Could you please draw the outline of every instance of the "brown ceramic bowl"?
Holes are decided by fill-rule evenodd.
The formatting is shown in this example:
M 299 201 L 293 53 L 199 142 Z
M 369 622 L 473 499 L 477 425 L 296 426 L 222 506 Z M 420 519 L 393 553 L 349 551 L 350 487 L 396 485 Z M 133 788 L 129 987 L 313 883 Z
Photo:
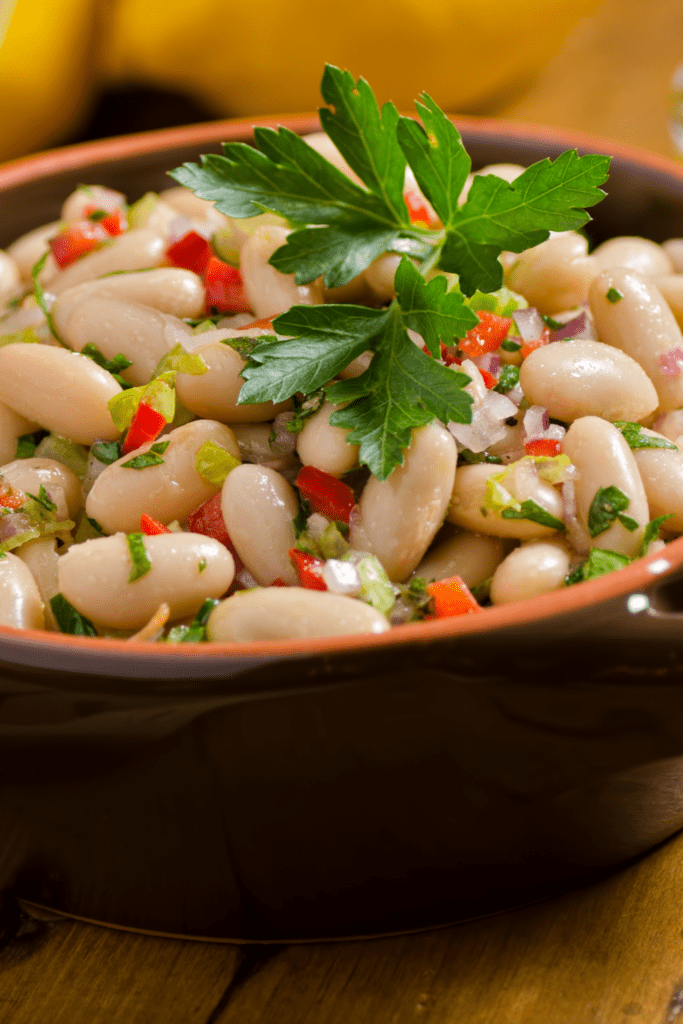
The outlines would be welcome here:
M 683 826 L 683 538 L 619 572 L 545 597 L 459 619 L 408 625 L 380 637 L 239 645 L 169 646 L 76 638 L 0 628 L 0 889 L 81 917 L 157 932 L 240 940 L 273 940 L 377 933 L 447 922 L 512 906 L 576 883 L 639 855 Z M 0 167 L 0 247 L 31 227 L 56 218 L 64 196 L 83 180 L 117 187 L 133 198 L 169 183 L 163 172 L 226 141 L 250 137 L 250 125 L 242 120 L 75 146 Z M 569 148 L 614 154 L 608 199 L 594 209 L 594 240 L 617 234 L 641 234 L 658 240 L 683 233 L 683 166 L 606 141 L 519 125 L 470 120 L 459 123 L 475 166 L 498 161 L 530 162 Z M 315 118 L 281 119 L 300 132 L 316 128 Z

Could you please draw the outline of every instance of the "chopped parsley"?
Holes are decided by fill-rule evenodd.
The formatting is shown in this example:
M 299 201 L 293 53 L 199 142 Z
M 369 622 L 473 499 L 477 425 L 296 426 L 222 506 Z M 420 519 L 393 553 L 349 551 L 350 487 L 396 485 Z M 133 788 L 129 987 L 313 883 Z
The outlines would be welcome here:
M 587 558 L 566 577 L 566 584 L 570 585 L 599 577 L 617 570 L 629 564 L 631 560 L 628 556 L 613 551 L 596 548 L 592 548 Z
M 323 276 L 327 287 L 344 286 L 386 251 L 402 255 L 395 279 L 396 298 L 387 309 L 342 305 L 295 306 L 275 319 L 273 326 L 280 338 L 261 342 L 250 352 L 239 403 L 285 400 L 298 393 L 310 394 L 326 384 L 363 351 L 375 353 L 367 370 L 357 378 L 336 382 L 328 389 L 329 400 L 346 406 L 333 414 L 330 422 L 349 431 L 348 442 L 360 445 L 359 460 L 382 480 L 402 463 L 414 429 L 433 421 L 471 423 L 471 398 L 463 389 L 467 376 L 440 363 L 440 346 L 463 336 L 479 321 L 466 296 L 495 292 L 502 285 L 501 251 L 521 251 L 548 238 L 550 231 L 577 230 L 590 219 L 584 208 L 601 200 L 610 158 L 567 151 L 554 161 L 543 159 L 522 173 L 512 185 L 494 176 L 477 176 L 464 204 L 457 202 L 472 165 L 455 126 L 426 93 L 416 106 L 423 123 L 400 115 L 391 102 L 380 109 L 367 82 L 328 64 L 322 79 L 322 126 L 365 186 L 357 185 L 289 129 L 255 128 L 256 148 L 242 143 L 225 143 L 222 155 L 210 154 L 176 169 L 170 175 L 231 217 L 251 217 L 267 210 L 286 217 L 295 228 L 269 262 L 283 273 L 294 273 L 299 285 Z M 412 222 L 402 194 L 407 163 L 442 224 L 432 229 Z M 423 336 L 427 352 L 412 344 L 409 329 Z M 444 272 L 427 280 L 434 269 Z
M 61 632 L 67 634 L 90 637 L 97 637 L 97 631 L 92 622 L 78 612 L 62 594 L 58 593 L 50 599 L 50 606 Z
M 171 441 L 155 442 L 147 452 L 141 454 L 136 456 L 122 464 L 122 468 L 128 468 L 136 470 L 140 470 L 165 463 L 163 457 L 161 457 L 168 447 Z
M 114 441 L 110 442 L 101 441 L 92 445 L 90 451 L 92 456 L 98 461 L 106 465 L 110 465 L 121 457 L 120 444 Z
M 126 381 L 120 376 L 122 371 L 126 369 L 132 365 L 132 361 L 127 358 L 123 353 L 119 353 L 109 360 L 105 356 L 93 343 L 88 343 L 82 348 L 81 353 L 91 358 L 94 362 L 112 375 L 124 390 L 131 388 L 131 384 Z
M 622 300 L 623 294 L 617 289 L 613 287 L 610 287 L 606 294 L 606 298 L 610 303 L 615 304 Z
M 558 531 L 565 531 L 566 528 L 563 522 L 554 516 L 533 500 L 529 499 L 521 502 L 519 509 L 512 507 L 503 508 L 500 513 L 501 518 L 511 520 L 528 520 Z
M 604 488 L 599 488 L 594 497 L 588 513 L 588 529 L 591 537 L 596 537 L 610 528 L 617 519 L 629 532 L 635 531 L 639 525 L 635 519 L 625 514 L 630 504 L 630 500 L 626 494 L 614 485 Z
M 221 602 L 217 599 L 209 598 L 204 601 L 191 624 L 175 626 L 168 633 L 165 642 L 172 643 L 194 643 L 206 641 L 206 626 L 212 610 Z
M 15 459 L 22 459 L 31 458 L 35 456 L 36 449 L 41 440 L 46 437 L 48 432 L 40 430 L 33 433 L 22 435 L 17 439 L 17 445 L 15 455 Z
M 141 533 L 132 533 L 126 535 L 127 543 L 132 564 L 131 572 L 129 576 L 129 583 L 132 583 L 146 575 L 152 568 L 144 543 L 144 535 Z
M 31 275 L 33 283 L 34 296 L 38 305 L 45 315 L 48 327 L 52 335 L 59 344 L 64 348 L 70 349 L 59 335 L 56 329 L 53 318 L 47 304 L 42 286 L 39 279 L 40 274 L 44 268 L 51 250 L 47 250 L 32 268 Z
M 667 439 L 662 437 L 653 436 L 643 433 L 643 427 L 638 423 L 623 421 L 614 421 L 614 425 L 619 429 L 631 449 L 658 448 L 670 449 L 676 451 L 678 450 L 677 446 Z
M 518 366 L 508 364 L 504 366 L 501 372 L 497 383 L 493 389 L 495 391 L 504 394 L 508 391 L 512 390 L 519 382 L 520 371 Z
M 37 496 L 30 493 L 31 492 L 26 491 L 27 496 L 31 498 L 38 503 L 49 512 L 53 513 L 57 511 L 57 505 L 50 497 L 43 484 L 41 484 L 39 488 L 39 492 Z

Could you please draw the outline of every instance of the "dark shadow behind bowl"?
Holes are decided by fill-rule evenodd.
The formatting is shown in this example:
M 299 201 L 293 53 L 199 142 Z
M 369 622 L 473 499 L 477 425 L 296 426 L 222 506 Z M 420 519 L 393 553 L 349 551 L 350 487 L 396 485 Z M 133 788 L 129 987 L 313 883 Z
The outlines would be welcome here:
M 683 539 L 618 573 L 542 598 L 459 619 L 402 627 L 388 636 L 339 641 L 170 648 L 0 630 L 0 886 L 17 896 L 83 917 L 156 932 L 239 940 L 297 939 L 377 933 L 427 926 L 499 910 L 567 887 L 639 855 L 683 826 L 683 553 Z M 216 141 L 249 137 L 246 122 L 229 122 L 86 144 L 0 167 L 0 247 L 37 224 L 58 218 L 62 199 L 82 181 L 118 187 L 132 198 L 169 184 L 164 171 L 219 146 Z M 594 209 L 593 239 L 637 233 L 659 240 L 683 233 L 683 167 L 603 140 L 515 125 L 465 119 L 458 123 L 475 166 L 498 161 L 530 162 L 568 149 L 615 154 L 608 199 Z M 301 132 L 318 126 L 312 118 L 280 119 Z

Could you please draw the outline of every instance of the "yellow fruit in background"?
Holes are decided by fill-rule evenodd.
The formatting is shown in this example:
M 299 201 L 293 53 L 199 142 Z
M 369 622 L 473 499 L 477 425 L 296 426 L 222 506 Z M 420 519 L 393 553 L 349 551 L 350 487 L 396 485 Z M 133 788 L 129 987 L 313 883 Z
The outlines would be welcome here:
M 402 109 L 409 109 L 419 92 L 426 89 L 447 111 L 474 111 L 525 81 L 548 60 L 574 23 L 594 9 L 599 0 L 366 0 L 346 0 L 336 5 L 297 0 L 81 0 L 17 0 L 0 53 L 0 160 L 56 142 L 85 114 L 95 83 L 155 85 L 186 92 L 223 116 L 310 111 L 320 103 L 319 85 L 324 63 L 331 62 L 368 79 L 380 101 L 391 99 Z M 0 0 L 0 37 L 3 12 L 10 10 L 13 0 Z

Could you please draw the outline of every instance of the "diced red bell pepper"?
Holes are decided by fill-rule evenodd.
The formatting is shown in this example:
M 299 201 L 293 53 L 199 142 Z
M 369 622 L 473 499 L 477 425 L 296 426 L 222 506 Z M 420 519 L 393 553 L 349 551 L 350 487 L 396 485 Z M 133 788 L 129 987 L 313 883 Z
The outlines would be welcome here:
M 24 493 L 14 488 L 9 485 L 0 486 L 0 507 L 15 510 L 19 508 L 24 504 L 26 499 Z
M 269 585 L 273 587 L 285 587 L 290 586 L 286 582 L 279 577 L 276 577 Z
M 145 513 L 141 514 L 141 520 L 140 524 L 141 532 L 148 536 L 152 536 L 171 533 L 167 526 Z
M 526 359 L 529 354 L 537 349 L 546 345 L 550 342 L 550 330 L 546 327 L 539 338 L 523 343 L 521 347 L 520 352 L 522 359 Z
M 166 257 L 172 265 L 192 271 L 198 275 L 202 276 L 213 253 L 209 242 L 197 232 L 192 230 L 171 244 L 166 251 Z
M 101 207 L 93 205 L 86 207 L 83 211 L 83 216 L 92 221 L 101 225 L 109 236 L 117 236 L 127 229 L 127 220 L 123 209 L 106 210 Z
M 219 491 L 190 514 L 187 521 L 190 531 L 210 537 L 218 541 L 229 549 L 235 561 L 235 571 L 239 572 L 243 567 L 243 563 L 239 556 L 229 535 L 226 527 L 222 512 L 221 492 Z
M 303 498 L 309 501 L 314 511 L 326 516 L 333 520 L 349 524 L 351 512 L 355 505 L 355 499 L 352 489 L 346 484 L 327 473 L 311 465 L 306 465 L 300 470 L 295 483 Z
M 437 618 L 450 617 L 480 611 L 481 607 L 471 593 L 469 589 L 462 579 L 458 575 L 427 584 L 427 590 L 434 602 L 434 612 Z
M 328 590 L 327 586 L 322 578 L 322 570 L 325 564 L 323 560 L 293 547 L 288 553 L 291 561 L 297 573 L 300 585 L 306 589 L 321 590 Z
M 525 442 L 524 446 L 527 455 L 534 456 L 555 456 L 560 454 L 562 450 L 562 446 L 561 441 L 549 438 L 537 438 Z
M 490 372 L 484 369 L 480 368 L 479 371 L 485 384 L 486 388 L 490 390 L 496 386 L 498 382 L 497 378 Z
M 142 400 L 136 410 L 121 450 L 122 455 L 126 455 L 148 442 L 153 441 L 157 438 L 166 424 L 165 418 L 151 406 Z
M 409 188 L 404 194 L 404 198 L 408 211 L 411 223 L 418 224 L 423 224 L 427 227 L 431 227 L 433 223 L 433 218 L 429 208 L 424 198 L 418 193 Z
M 466 334 L 465 338 L 459 340 L 458 344 L 462 352 L 471 358 L 495 351 L 506 338 L 512 323 L 512 319 L 500 316 L 488 311 L 477 311 L 480 322 Z
M 204 270 L 204 279 L 206 290 L 206 312 L 210 314 L 213 309 L 219 312 L 250 312 L 250 306 L 240 272 L 230 264 L 212 254 Z
M 274 317 L 265 317 L 251 322 L 247 324 L 237 328 L 237 330 L 262 329 L 267 330 L 273 328 L 273 321 Z
M 82 220 L 68 225 L 56 236 L 49 242 L 54 258 L 58 265 L 62 269 L 68 266 L 84 255 L 94 250 L 110 237 L 105 229 L 98 223 L 87 220 Z

